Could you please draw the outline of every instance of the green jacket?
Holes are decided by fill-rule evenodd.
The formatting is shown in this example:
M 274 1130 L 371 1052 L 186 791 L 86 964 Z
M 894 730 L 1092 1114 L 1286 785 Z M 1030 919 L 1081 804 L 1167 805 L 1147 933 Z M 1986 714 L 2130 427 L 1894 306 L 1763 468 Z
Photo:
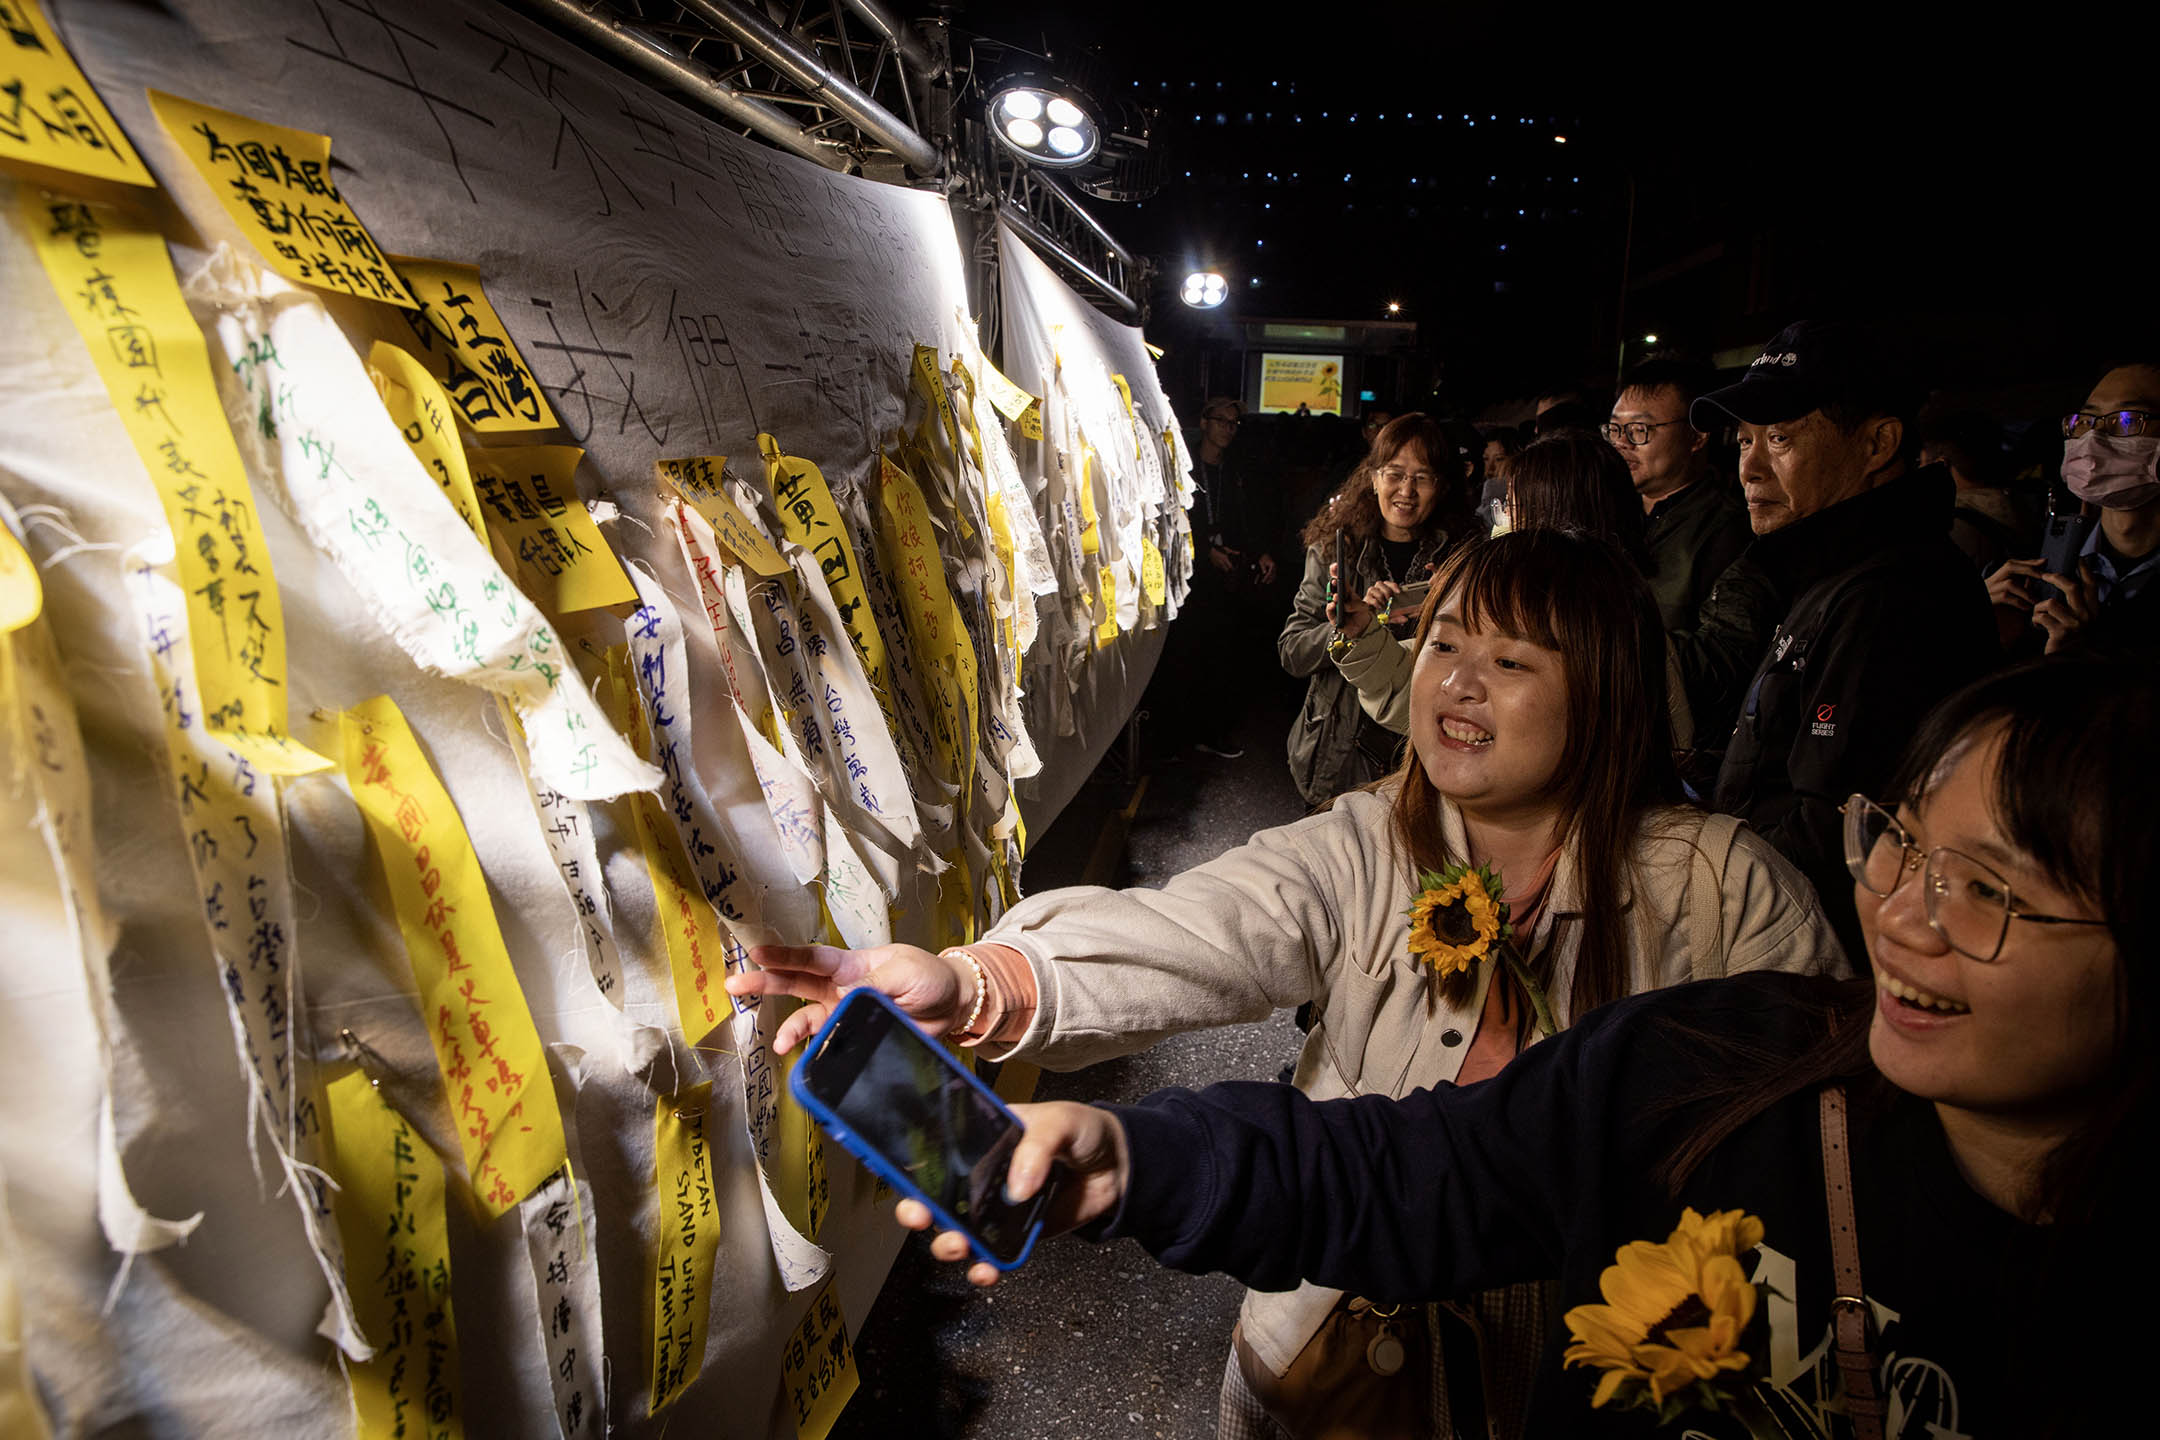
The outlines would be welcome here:
M 1745 506 L 1705 479 L 1660 502 L 1645 521 L 1644 542 L 1651 561 L 1646 576 L 1667 630 L 1691 629 L 1718 579 L 1750 543 L 1751 531 Z

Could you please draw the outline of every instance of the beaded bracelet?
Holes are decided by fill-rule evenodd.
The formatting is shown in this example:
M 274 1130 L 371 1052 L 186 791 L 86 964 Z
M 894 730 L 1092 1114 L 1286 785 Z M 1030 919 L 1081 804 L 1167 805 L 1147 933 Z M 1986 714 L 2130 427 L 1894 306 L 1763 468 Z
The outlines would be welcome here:
M 986 969 L 971 950 L 965 947 L 951 947 L 939 953 L 941 958 L 956 956 L 965 959 L 971 968 L 976 986 L 976 994 L 972 1008 L 965 1023 L 952 1032 L 952 1037 L 963 1044 L 978 1043 L 987 1037 L 973 1032 L 983 1013 L 989 987 Z

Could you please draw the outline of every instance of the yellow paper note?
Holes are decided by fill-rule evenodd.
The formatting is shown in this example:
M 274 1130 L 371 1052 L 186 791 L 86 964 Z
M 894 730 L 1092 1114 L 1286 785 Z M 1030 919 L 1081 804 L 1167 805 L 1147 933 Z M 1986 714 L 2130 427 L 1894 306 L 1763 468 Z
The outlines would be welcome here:
M 559 423 L 535 378 L 485 294 L 479 271 L 473 266 L 393 255 L 391 261 L 422 309 L 406 314 L 424 365 L 445 390 L 468 426 L 483 436 L 554 429 Z
M 1100 538 L 1097 513 L 1093 495 L 1092 473 L 1095 467 L 1093 449 L 1083 448 L 1078 482 L 1080 511 L 1082 522 L 1082 551 L 1087 556 L 1097 555 L 1100 550 Z
M 1152 343 L 1143 341 L 1144 347 L 1152 358 L 1159 361 L 1163 358 L 1166 352 L 1163 348 Z
M 1016 423 L 1022 435 L 1028 439 L 1038 441 L 1043 440 L 1043 427 L 1040 403 L 1031 401 Z
M 394 701 L 381 695 L 343 714 L 344 774 L 368 824 L 393 900 L 477 1204 L 488 1221 L 510 1209 L 565 1161 L 565 1137 L 546 1057 L 499 930 L 486 882 L 461 820 Z
M 654 463 L 655 477 L 674 491 L 704 518 L 719 540 L 754 572 L 770 577 L 791 574 L 790 567 L 758 524 L 742 511 L 726 493 L 721 481 L 727 459 L 723 455 L 659 460 Z
M 953 451 L 957 454 L 960 449 L 959 433 L 935 348 L 919 344 L 914 347 L 914 372 L 916 387 L 931 410 L 940 417 Z
M 767 465 L 767 479 L 786 537 L 810 551 L 817 559 L 843 624 L 870 683 L 889 732 L 897 735 L 902 731 L 894 704 L 885 643 L 874 619 L 862 578 L 859 558 L 829 488 L 819 469 L 808 461 L 782 454 L 774 437 L 761 433 L 757 441 Z
M 116 410 L 156 489 L 174 540 L 187 606 L 197 685 L 211 733 L 269 773 L 287 775 L 324 769 L 331 763 L 291 739 L 287 727 L 286 644 L 281 602 L 252 491 L 219 398 L 203 335 L 184 303 L 162 237 L 109 209 L 23 188 L 23 214 L 49 278 L 86 343 Z
M 972 794 L 974 736 L 960 676 L 961 645 L 967 640 L 946 581 L 935 531 L 921 490 L 911 477 L 886 460 L 882 471 L 881 502 L 890 574 L 934 713 L 934 738 L 945 779 L 963 782 L 962 806 Z
M 711 1087 L 709 1081 L 657 1101 L 654 1123 L 655 1191 L 659 1208 L 654 1271 L 650 1413 L 656 1414 L 671 1404 L 701 1371 L 712 1301 L 712 1272 L 721 1226 L 707 1133 Z
M 1036 398 L 1013 382 L 985 357 L 981 366 L 984 392 L 991 403 L 1009 422 L 1018 422 L 1027 410 L 1038 403 Z
M 1151 537 L 1142 536 L 1142 588 L 1149 602 L 1155 606 L 1165 605 L 1167 593 L 1165 563 L 1160 550 Z
M 636 601 L 636 591 L 579 497 L 573 476 L 584 451 L 571 445 L 474 449 L 469 456 L 475 490 L 488 523 L 514 557 L 522 587 L 543 608 L 559 614 Z
M 446 1231 L 443 1167 L 436 1155 L 401 1115 L 388 1107 L 364 1073 L 355 1067 L 327 1086 L 330 1167 L 337 1185 L 333 1201 L 356 1318 L 375 1355 L 369 1362 L 346 1366 L 358 1418 L 358 1440 L 391 1440 L 396 1437 L 456 1440 L 463 1434 L 459 1411 L 459 1368 Z
M 417 359 L 397 346 L 376 340 L 368 355 L 369 371 L 384 404 L 423 467 L 438 481 L 456 510 L 485 546 L 487 542 L 485 523 L 450 403 L 437 381 Z
M 828 1281 L 783 1350 L 783 1388 L 795 1418 L 798 1440 L 824 1440 L 859 1385 L 855 1360 L 837 1295 Z
M 724 946 L 715 909 L 705 897 L 682 847 L 678 832 L 655 795 L 641 791 L 631 796 L 639 845 L 655 895 L 657 914 L 671 971 L 678 1018 L 686 1041 L 694 1046 L 706 1038 L 727 1012 L 727 1001 L 720 982 L 724 979 Z
M 42 585 L 35 566 L 12 530 L 0 523 L 0 635 L 14 631 L 36 619 L 42 608 Z
M 294 282 L 414 309 L 418 305 L 368 230 L 340 194 L 329 169 L 330 137 L 284 127 L 153 90 L 148 92 L 153 113 L 184 157 L 209 185 L 227 214 L 275 271 Z
M 37 0 L 0 0 L 0 160 L 45 179 L 41 172 L 58 172 L 143 186 L 156 184 L 122 131 L 54 31 Z
M 1099 571 L 1099 577 L 1103 612 L 1096 629 L 1095 644 L 1098 649 L 1115 640 L 1119 632 L 1116 610 L 1116 588 L 1114 567 L 1105 564 Z

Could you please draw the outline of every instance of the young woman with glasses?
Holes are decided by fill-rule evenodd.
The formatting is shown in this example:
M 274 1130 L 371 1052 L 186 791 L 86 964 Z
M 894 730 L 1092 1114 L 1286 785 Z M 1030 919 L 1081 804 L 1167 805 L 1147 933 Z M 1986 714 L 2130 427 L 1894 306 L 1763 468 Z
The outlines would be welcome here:
M 2145 970 L 2160 947 L 2160 766 L 2160 670 L 2141 660 L 2082 656 L 2034 663 L 1981 681 L 1937 707 L 1884 795 L 1847 805 L 1847 847 L 1873 979 L 1848 985 L 1760 974 L 1638 996 L 1589 1016 L 1482 1085 L 1319 1104 L 1272 1086 L 1162 1092 L 1136 1107 L 1028 1106 L 1008 1186 L 1025 1199 L 1058 1157 L 1071 1169 L 1055 1205 L 1061 1222 L 1131 1237 L 1178 1269 L 1226 1271 L 1265 1289 L 1308 1279 L 1385 1299 L 1557 1275 L 1563 1308 L 1608 1299 L 1617 1308 L 1570 1317 L 1577 1367 L 1549 1354 L 1530 1434 L 2098 1436 L 2151 1419 L 2149 1328 L 2139 1317 L 2160 1276 L 2150 1242 L 2160 1008 Z M 1608 1403 L 1632 1366 L 1680 1385 L 1727 1372 L 1749 1379 L 1753 1425 L 1675 1405 L 1664 1421 Z M 1738 1267 L 1687 1273 L 1613 1264 L 1621 1245 L 1713 1230 L 1683 1219 L 1682 1209 L 1753 1216 L 1761 1231 L 1722 1222 Z M 932 1253 L 964 1259 L 960 1236 L 943 1235 Z

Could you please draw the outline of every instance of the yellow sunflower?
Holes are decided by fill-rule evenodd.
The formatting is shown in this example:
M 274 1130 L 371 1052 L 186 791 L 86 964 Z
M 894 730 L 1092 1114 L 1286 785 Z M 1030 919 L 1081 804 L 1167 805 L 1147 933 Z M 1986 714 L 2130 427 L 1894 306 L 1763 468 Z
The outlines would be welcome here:
M 1419 877 L 1425 888 L 1408 910 L 1410 925 L 1409 950 L 1412 957 L 1442 976 L 1466 971 L 1487 956 L 1495 942 L 1508 935 L 1507 908 L 1498 898 L 1499 882 L 1487 868 L 1455 865 L 1438 874 L 1427 873 Z
M 1576 1306 L 1563 1317 L 1576 1342 L 1565 1351 L 1565 1362 L 1604 1370 L 1591 1403 L 1600 1408 L 1634 1386 L 1646 1389 L 1648 1402 L 1655 1407 L 1692 1385 L 1748 1368 L 1752 1359 L 1737 1346 L 1754 1314 L 1758 1296 L 1738 1258 L 1759 1245 L 1764 1233 L 1761 1221 L 1738 1210 L 1701 1215 L 1689 1208 L 1665 1243 L 1639 1241 L 1623 1246 L 1599 1280 L 1605 1303 Z

